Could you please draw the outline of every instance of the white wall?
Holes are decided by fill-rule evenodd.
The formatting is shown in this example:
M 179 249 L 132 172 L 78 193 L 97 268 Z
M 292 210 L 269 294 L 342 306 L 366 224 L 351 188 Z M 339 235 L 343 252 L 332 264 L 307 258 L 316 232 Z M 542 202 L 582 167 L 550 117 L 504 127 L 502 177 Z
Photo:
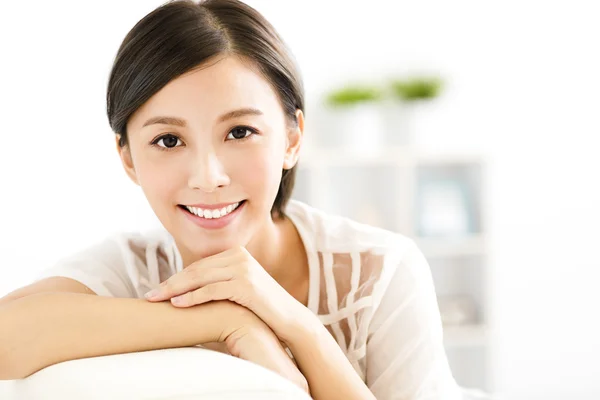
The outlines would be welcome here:
M 598 322 L 600 257 L 597 251 L 600 195 L 599 119 L 600 63 L 597 50 L 600 33 L 594 2 L 496 2 L 408 2 L 276 1 L 248 1 L 272 20 L 294 51 L 304 74 L 310 110 L 316 108 L 315 98 L 326 89 L 351 78 L 378 80 L 393 73 L 424 69 L 442 72 L 448 79 L 448 87 L 433 125 L 438 133 L 425 139 L 430 145 L 475 149 L 489 153 L 491 164 L 490 214 L 495 276 L 498 371 L 497 387 L 510 399 L 600 399 L 600 330 Z M 154 1 L 81 2 L 10 2 L 1 11 L 7 20 L 0 25 L 2 88 L 0 92 L 4 145 L 0 157 L 2 180 L 0 201 L 1 269 L 0 295 L 28 281 L 34 272 L 76 249 L 119 229 L 143 229 L 156 223 L 140 191 L 127 181 L 120 168 L 104 110 L 105 89 L 109 68 L 120 41 L 137 20 L 162 2 Z

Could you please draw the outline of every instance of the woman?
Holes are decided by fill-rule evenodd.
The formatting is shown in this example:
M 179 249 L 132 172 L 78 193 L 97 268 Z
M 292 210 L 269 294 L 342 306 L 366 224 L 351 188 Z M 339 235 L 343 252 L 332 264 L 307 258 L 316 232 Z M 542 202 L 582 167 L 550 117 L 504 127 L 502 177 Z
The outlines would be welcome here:
M 147 234 L 122 234 L 60 261 L 31 285 L 11 293 L 0 302 L 0 319 L 8 328 L 0 336 L 0 379 L 21 378 L 52 364 L 76 358 L 202 344 L 263 365 L 294 381 L 317 399 L 452 399 L 460 397 L 444 352 L 440 319 L 428 264 L 413 241 L 403 236 L 322 212 L 290 198 L 304 132 L 304 101 L 301 77 L 284 43 L 269 23 L 253 8 L 234 0 L 209 0 L 198 3 L 178 0 L 159 7 L 136 24 L 123 41 L 112 67 L 107 92 L 107 113 L 125 172 L 142 190 L 165 229 Z

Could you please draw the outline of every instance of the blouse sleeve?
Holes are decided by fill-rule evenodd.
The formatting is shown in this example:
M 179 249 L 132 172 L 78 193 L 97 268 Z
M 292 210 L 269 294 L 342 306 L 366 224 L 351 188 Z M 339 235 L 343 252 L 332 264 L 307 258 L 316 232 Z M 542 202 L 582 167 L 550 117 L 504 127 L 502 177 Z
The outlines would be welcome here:
M 99 296 L 128 298 L 136 297 L 135 290 L 128 273 L 128 267 L 119 242 L 114 238 L 109 238 L 61 259 L 52 266 L 37 274 L 35 281 L 50 277 L 66 277 L 77 281 L 88 287 Z
M 433 281 L 428 263 L 419 248 L 412 241 L 405 254 L 395 265 L 396 270 L 391 273 L 392 277 L 374 314 L 369 329 L 369 337 L 367 343 L 367 357 L 366 382 L 375 397 L 380 400 L 453 400 L 461 398 L 460 390 L 452 375 L 444 349 L 442 326 Z

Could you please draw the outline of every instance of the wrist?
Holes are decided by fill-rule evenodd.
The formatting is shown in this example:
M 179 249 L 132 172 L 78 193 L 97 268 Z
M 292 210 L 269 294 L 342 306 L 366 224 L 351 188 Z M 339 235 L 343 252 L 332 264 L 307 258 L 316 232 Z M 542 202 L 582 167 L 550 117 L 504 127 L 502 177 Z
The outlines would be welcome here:
M 254 313 L 246 308 L 228 300 L 222 301 L 213 301 L 205 305 L 214 307 L 214 310 L 217 315 L 218 324 L 216 324 L 213 334 L 215 342 L 227 342 L 228 338 L 235 332 L 239 331 L 240 329 L 253 327 L 262 322 Z M 205 323 L 205 321 L 200 321 L 200 323 Z
M 254 363 L 262 366 L 275 372 L 289 380 L 302 389 L 305 393 L 310 394 L 309 389 L 308 382 L 295 363 L 289 356 L 277 335 L 271 329 L 268 325 L 261 320 L 259 324 L 248 325 L 241 328 L 232 333 L 226 340 L 227 349 L 231 355 Z
M 318 337 L 323 334 L 323 331 L 327 332 L 324 326 L 317 316 L 306 307 L 302 306 L 302 309 L 291 318 L 285 329 L 280 337 L 281 341 L 287 345 L 292 351 L 297 345 L 308 342 L 312 342 L 313 339 L 318 340 Z

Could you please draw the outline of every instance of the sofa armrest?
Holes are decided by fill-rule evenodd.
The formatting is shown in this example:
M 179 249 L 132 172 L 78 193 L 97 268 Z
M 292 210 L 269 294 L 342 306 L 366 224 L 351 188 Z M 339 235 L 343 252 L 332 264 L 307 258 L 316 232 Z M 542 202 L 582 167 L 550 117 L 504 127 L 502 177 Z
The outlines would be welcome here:
M 274 399 L 307 400 L 311 398 L 289 381 L 274 372 L 259 366 L 223 353 L 196 347 L 191 347 L 122 354 L 73 360 L 49 366 L 22 380 L 5 381 L 0 384 L 0 395 L 6 392 L 5 399 L 59 399 L 63 400 L 78 399 L 171 399 Z

